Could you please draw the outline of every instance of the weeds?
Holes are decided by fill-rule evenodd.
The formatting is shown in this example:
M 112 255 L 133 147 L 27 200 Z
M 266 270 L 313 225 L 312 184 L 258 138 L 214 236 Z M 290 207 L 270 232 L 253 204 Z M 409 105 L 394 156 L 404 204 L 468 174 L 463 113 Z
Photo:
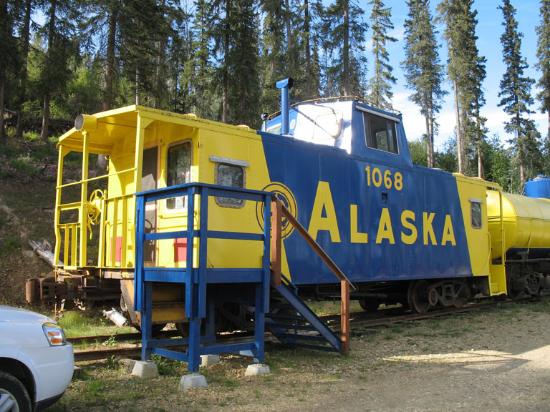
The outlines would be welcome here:
M 159 374 L 165 376 L 178 376 L 182 374 L 182 362 L 177 361 L 158 356 L 153 354 L 152 359 L 156 364 L 158 369 Z
M 4 255 L 2 256 L 8 255 L 20 249 L 21 247 L 21 242 L 19 236 L 11 234 L 2 239 L 0 239 L 0 255 Z

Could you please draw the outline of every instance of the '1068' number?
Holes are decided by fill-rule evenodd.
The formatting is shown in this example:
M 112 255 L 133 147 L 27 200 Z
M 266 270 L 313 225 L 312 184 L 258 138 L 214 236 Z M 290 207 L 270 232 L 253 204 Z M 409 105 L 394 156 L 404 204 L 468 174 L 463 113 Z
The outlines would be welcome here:
M 366 166 L 365 170 L 367 179 L 367 185 L 370 186 L 381 187 L 382 183 L 387 190 L 392 189 L 392 187 L 399 191 L 401 191 L 403 187 L 403 177 L 401 172 L 396 172 L 392 174 L 391 170 L 387 169 L 382 172 L 378 167 L 371 168 L 370 166 Z

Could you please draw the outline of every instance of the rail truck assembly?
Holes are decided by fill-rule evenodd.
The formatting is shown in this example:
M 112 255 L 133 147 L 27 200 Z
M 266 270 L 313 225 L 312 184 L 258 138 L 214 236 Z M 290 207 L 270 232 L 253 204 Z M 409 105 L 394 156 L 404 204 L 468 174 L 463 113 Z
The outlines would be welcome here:
M 312 313 L 303 299 L 339 299 L 344 288 L 366 310 L 399 303 L 421 313 L 437 307 L 459 306 L 475 297 L 506 295 L 536 295 L 550 283 L 550 200 L 538 189 L 535 198 L 504 193 L 499 184 L 412 164 L 400 112 L 379 109 L 359 99 L 318 99 L 288 106 L 289 79 L 276 83 L 282 91 L 281 112 L 266 119 L 261 131 L 197 118 L 194 114 L 178 114 L 135 105 L 78 117 L 73 128 L 60 137 L 54 228 L 56 237 L 54 277 L 29 281 L 39 297 L 56 301 L 58 305 L 73 303 L 84 306 L 117 300 L 136 326 L 145 326 L 144 357 L 152 352 L 176 356 L 154 339 L 154 331 L 171 321 L 185 331 L 184 343 L 202 352 L 219 330 L 254 330 L 253 343 L 209 347 L 212 352 L 249 350 L 263 357 L 263 327 L 286 343 L 329 341 L 329 347 L 341 350 L 342 341 Z M 97 174 L 90 161 L 104 155 L 108 164 L 105 174 Z M 198 352 L 180 356 L 196 365 Z M 74 162 L 79 162 L 80 176 L 74 179 Z

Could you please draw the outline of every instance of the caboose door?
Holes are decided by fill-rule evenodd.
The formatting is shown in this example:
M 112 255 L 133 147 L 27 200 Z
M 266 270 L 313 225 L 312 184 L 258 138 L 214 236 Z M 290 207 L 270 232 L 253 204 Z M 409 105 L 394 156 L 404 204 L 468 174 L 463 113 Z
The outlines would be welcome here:
M 142 178 L 142 189 L 143 191 L 156 189 L 158 180 L 158 146 L 148 148 L 143 150 Z M 157 224 L 156 219 L 156 202 L 150 202 L 146 204 L 145 215 L 145 233 L 155 232 Z M 154 265 L 156 252 L 155 241 L 147 241 L 144 246 L 144 264 Z

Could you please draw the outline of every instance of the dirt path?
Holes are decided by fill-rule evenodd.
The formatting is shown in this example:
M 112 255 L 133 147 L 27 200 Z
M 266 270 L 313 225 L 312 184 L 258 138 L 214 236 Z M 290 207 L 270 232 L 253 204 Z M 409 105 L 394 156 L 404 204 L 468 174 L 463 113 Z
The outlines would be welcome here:
M 165 375 L 151 381 L 142 381 L 128 377 L 116 364 L 85 368 L 85 375 L 75 381 L 56 410 L 155 410 L 178 411 L 197 410 L 266 411 L 317 411 L 321 410 L 390 411 L 550 411 L 550 299 L 540 303 L 507 305 L 481 313 L 472 313 L 441 319 L 429 320 L 369 331 L 363 336 L 353 338 L 352 353 L 348 358 L 302 350 L 283 350 L 277 346 L 269 348 L 267 361 L 272 369 L 272 375 L 257 379 L 243 377 L 247 361 L 237 357 L 226 357 L 221 364 L 202 371 L 209 381 L 209 388 L 183 394 L 177 390 L 178 379 L 185 371 L 184 365 L 162 361 L 161 372 Z

